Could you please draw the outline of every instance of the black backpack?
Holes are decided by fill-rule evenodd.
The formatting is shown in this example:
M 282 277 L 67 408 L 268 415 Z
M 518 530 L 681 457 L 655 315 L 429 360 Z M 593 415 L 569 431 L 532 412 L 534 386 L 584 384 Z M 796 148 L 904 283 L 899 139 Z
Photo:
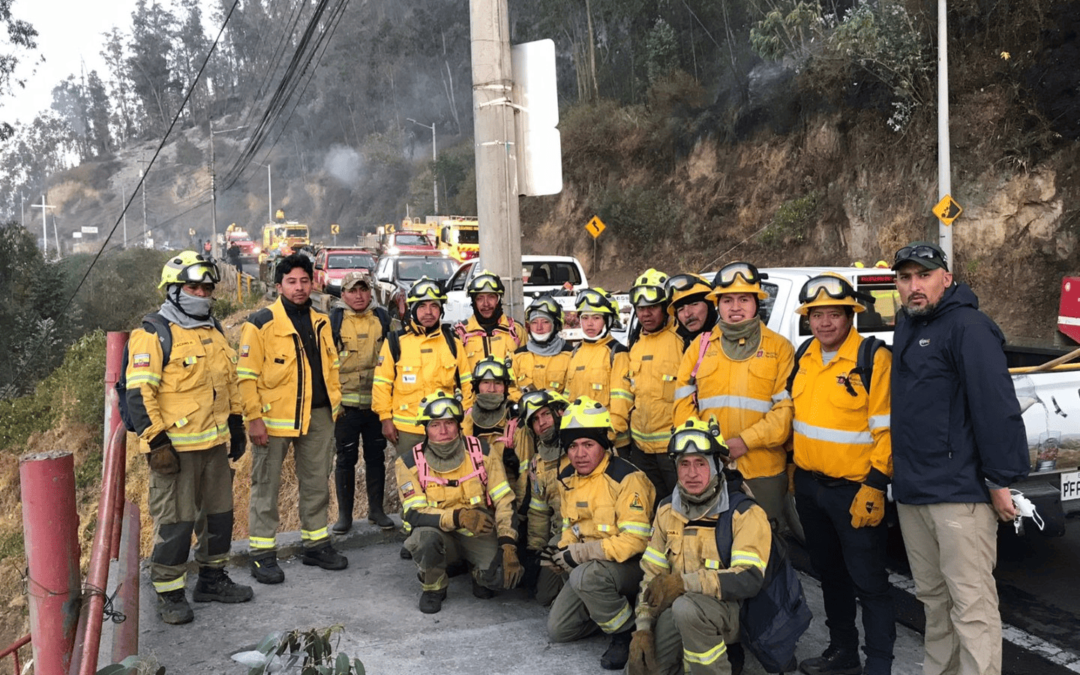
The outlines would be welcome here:
M 344 316 L 344 308 L 338 306 L 331 308 L 329 315 L 333 338 L 336 347 L 340 351 L 343 345 L 341 338 L 341 328 L 343 324 Z M 391 319 L 386 310 L 380 307 L 375 307 L 373 311 L 380 322 L 382 327 L 382 336 L 385 340 L 391 333 Z
M 171 355 L 172 341 L 170 322 L 157 312 L 144 315 L 142 322 L 142 329 L 150 334 L 157 334 L 162 353 L 162 370 L 168 364 Z M 126 374 L 130 359 L 130 347 L 126 344 L 123 356 L 119 378 L 115 386 L 118 396 L 118 406 L 121 419 L 126 429 L 130 432 L 137 432 L 129 410 L 126 395 L 127 390 L 126 381 Z M 224 334 L 223 328 L 217 319 L 213 318 L 214 327 Z
M 764 582 L 759 592 L 754 596 L 743 600 L 740 612 L 740 626 L 743 643 L 759 661 L 766 672 L 775 673 L 790 671 L 798 641 L 808 628 L 812 618 L 799 578 L 788 558 L 783 540 L 774 533 L 768 562 L 764 574 Z M 729 566 L 733 541 L 732 520 L 735 511 L 744 512 L 756 503 L 741 490 L 729 489 L 729 508 L 717 521 L 715 532 L 717 548 L 725 568 Z
M 882 340 L 874 336 L 866 336 L 859 347 L 856 366 L 848 375 L 858 374 L 863 385 L 869 395 L 874 367 L 874 357 L 878 349 L 882 348 L 889 349 L 888 345 Z M 791 394 L 794 381 L 799 370 L 799 362 L 815 338 L 809 338 L 800 345 L 795 352 L 793 369 L 788 379 L 786 389 Z M 856 393 L 851 390 L 852 396 Z

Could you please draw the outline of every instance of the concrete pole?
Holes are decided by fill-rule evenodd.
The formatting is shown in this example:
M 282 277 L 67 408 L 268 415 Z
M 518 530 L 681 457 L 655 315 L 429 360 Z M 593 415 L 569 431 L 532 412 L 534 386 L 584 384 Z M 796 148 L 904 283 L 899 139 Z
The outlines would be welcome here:
M 210 147 L 210 172 L 211 194 L 212 208 L 211 206 L 212 224 L 211 251 L 212 255 L 217 255 L 215 248 L 217 244 L 216 194 L 215 156 L 214 147 L 214 131 L 211 120 L 209 125 Z M 201 254 L 202 250 L 197 252 Z
M 939 200 L 951 192 L 951 166 L 949 141 L 949 104 L 947 38 L 947 15 L 946 0 L 938 0 L 938 122 Z M 951 270 L 955 271 L 953 255 L 953 236 L 952 227 L 939 220 L 939 244 L 945 253 Z
M 72 659 L 81 590 L 80 555 L 75 497 L 74 460 L 70 452 L 53 451 L 26 455 L 20 458 L 20 485 L 23 510 L 24 540 L 28 566 L 27 580 L 31 633 L 33 637 L 34 672 L 40 675 L 62 675 L 67 673 Z
M 516 320 L 523 321 L 523 288 L 521 270 L 521 243 L 517 181 L 517 153 L 514 112 L 511 103 L 512 81 L 507 0 L 470 0 L 471 48 L 473 84 L 474 132 L 480 251 L 481 264 L 501 278 L 507 290 L 503 309 Z
M 47 222 L 46 199 L 44 194 L 43 194 L 40 208 L 42 208 L 43 226 L 43 259 L 47 259 Z
M 271 170 L 271 164 L 268 163 L 266 166 L 268 174 L 268 214 L 267 223 L 273 223 L 272 212 L 272 193 Z

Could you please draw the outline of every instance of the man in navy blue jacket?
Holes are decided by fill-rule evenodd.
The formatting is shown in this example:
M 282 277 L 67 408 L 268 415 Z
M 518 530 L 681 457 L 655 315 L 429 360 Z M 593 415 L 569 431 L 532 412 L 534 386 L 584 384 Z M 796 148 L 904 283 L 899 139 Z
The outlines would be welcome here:
M 996 560 L 997 520 L 1010 521 L 1016 516 L 1008 487 L 1028 474 L 1029 460 L 1025 429 L 1003 352 L 1004 336 L 996 324 L 978 309 L 978 299 L 968 286 L 953 282 L 945 253 L 935 244 L 916 242 L 897 251 L 893 267 L 903 308 L 894 336 L 892 382 L 893 490 L 918 599 L 923 603 L 926 617 L 924 675 L 997 675 L 1001 673 L 1001 624 L 993 570 Z

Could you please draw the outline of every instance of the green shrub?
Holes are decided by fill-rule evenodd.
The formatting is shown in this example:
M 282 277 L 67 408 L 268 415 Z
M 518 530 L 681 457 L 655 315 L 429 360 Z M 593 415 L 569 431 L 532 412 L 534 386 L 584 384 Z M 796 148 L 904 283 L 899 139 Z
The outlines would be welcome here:
M 633 186 L 626 188 L 614 186 L 604 192 L 594 210 L 605 223 L 632 249 L 639 251 L 652 241 L 669 236 L 679 230 L 686 216 L 685 207 L 661 190 L 649 187 Z
M 816 191 L 804 196 L 787 201 L 778 208 L 771 222 L 759 236 L 759 241 L 768 248 L 779 248 L 785 245 L 804 242 L 809 228 L 812 224 L 818 208 L 819 195 Z

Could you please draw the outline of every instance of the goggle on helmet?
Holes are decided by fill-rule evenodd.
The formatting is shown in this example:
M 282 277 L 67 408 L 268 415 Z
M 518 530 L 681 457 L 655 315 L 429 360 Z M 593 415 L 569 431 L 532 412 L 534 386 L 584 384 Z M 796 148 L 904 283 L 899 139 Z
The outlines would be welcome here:
M 674 429 L 668 444 L 667 453 L 677 461 L 679 457 L 692 454 L 700 454 L 714 457 L 722 461 L 729 459 L 729 451 L 715 417 L 711 417 L 707 423 L 692 415 L 686 422 Z
M 768 299 L 768 293 L 761 287 L 761 281 L 768 278 L 766 274 L 761 274 L 754 265 L 744 262 L 736 262 L 724 266 L 715 276 L 714 282 L 715 288 L 708 296 L 716 301 L 721 294 L 747 293 L 754 295 L 760 300 Z
M 570 405 L 569 400 L 562 394 L 558 392 L 545 390 L 535 390 L 524 394 L 519 401 L 520 418 L 525 425 L 529 426 L 536 414 L 545 408 L 549 409 L 556 417 Z
M 620 323 L 618 316 L 619 308 L 613 297 L 602 288 L 589 288 L 581 291 L 575 301 L 575 308 L 579 315 L 588 314 L 598 314 L 604 317 L 606 325 L 609 329 L 613 326 Z
M 464 410 L 460 401 L 441 390 L 436 390 L 435 392 L 424 397 L 420 400 L 417 422 L 425 427 L 430 421 L 438 419 L 454 419 L 460 424 L 464 419 Z
M 422 276 L 413 283 L 406 296 L 406 301 L 409 306 L 414 305 L 424 301 L 432 300 L 444 304 L 448 299 L 441 283 L 426 276 Z
M 668 307 L 668 314 L 675 318 L 680 301 L 685 299 L 690 303 L 692 298 L 696 298 L 704 302 L 708 300 L 707 295 L 714 290 L 713 284 L 700 275 L 687 273 L 673 276 L 668 279 L 666 285 L 671 303 Z
M 479 273 L 468 282 L 467 292 L 469 296 L 474 296 L 483 293 L 491 293 L 495 294 L 501 298 L 505 292 L 505 288 L 501 279 L 493 273 L 485 269 Z
M 492 356 L 487 356 L 479 361 L 472 372 L 472 381 L 474 388 L 478 388 L 480 381 L 485 380 L 492 380 L 502 382 L 508 386 L 512 380 L 510 370 L 504 362 Z
M 162 270 L 161 278 L 158 288 L 174 284 L 218 284 L 220 280 L 220 274 L 216 264 L 193 251 L 184 251 L 166 262 Z
M 849 282 L 841 276 L 831 273 L 827 273 L 812 278 L 805 283 L 799 293 L 799 300 L 802 304 L 795 310 L 799 314 L 804 315 L 808 314 L 811 308 L 825 306 L 843 306 L 852 307 L 853 311 L 857 313 L 865 311 L 865 307 L 859 301 L 860 299 L 871 302 L 875 300 L 870 296 L 856 292 Z
M 649 269 L 639 276 L 630 290 L 630 302 L 633 307 L 643 307 L 664 304 L 670 300 L 670 290 L 667 286 L 668 276 L 654 269 Z

